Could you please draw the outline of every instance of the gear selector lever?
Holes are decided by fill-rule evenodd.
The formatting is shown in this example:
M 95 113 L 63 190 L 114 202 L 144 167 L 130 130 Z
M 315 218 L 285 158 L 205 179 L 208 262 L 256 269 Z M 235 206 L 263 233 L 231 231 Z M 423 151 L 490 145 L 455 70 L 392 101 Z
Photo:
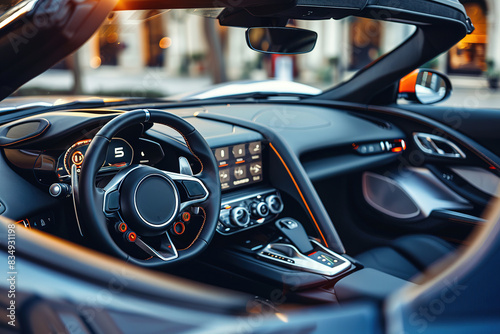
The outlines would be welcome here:
M 301 223 L 291 218 L 285 218 L 278 220 L 275 224 L 279 231 L 303 254 L 308 254 L 313 251 L 314 248 L 310 241 L 308 236 L 304 228 Z

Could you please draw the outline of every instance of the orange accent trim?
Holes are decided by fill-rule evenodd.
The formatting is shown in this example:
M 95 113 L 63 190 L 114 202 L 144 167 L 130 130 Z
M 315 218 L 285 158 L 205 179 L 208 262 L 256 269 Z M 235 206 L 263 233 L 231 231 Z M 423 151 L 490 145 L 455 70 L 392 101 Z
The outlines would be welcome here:
M 228 165 L 229 164 L 225 164 L 217 166 L 220 168 L 221 167 L 227 167 Z
M 180 134 L 183 138 L 187 146 L 190 151 L 198 161 L 200 163 L 201 167 L 201 169 L 199 173 L 202 173 L 204 169 L 204 166 L 200 158 L 195 154 L 190 145 L 189 142 L 184 134 L 176 128 L 172 126 L 170 126 L 166 125 L 171 128 Z
M 417 69 L 412 72 L 400 80 L 399 89 L 399 93 L 415 93 L 415 89 L 418 75 L 419 74 L 419 70 Z
M 206 220 L 206 213 L 205 211 L 201 206 L 200 209 L 203 213 L 203 222 L 201 227 L 196 236 L 193 240 L 190 245 L 182 249 L 178 249 L 178 251 L 181 251 L 189 249 L 195 242 L 199 237 L 204 227 Z
M 120 232 L 122 232 L 123 233 L 127 231 L 128 227 L 125 223 L 120 223 L 119 228 Z
M 237 164 L 245 163 L 245 160 L 240 161 L 234 163 Z
M 135 232 L 130 232 L 127 237 L 127 239 L 131 242 L 135 242 L 135 241 L 137 238 L 137 236 Z
M 191 214 L 190 213 L 186 211 L 187 212 L 183 212 L 182 215 L 182 220 L 185 222 L 189 222 L 191 218 Z
M 302 200 L 318 231 L 326 247 L 329 247 L 327 242 L 315 218 L 300 189 L 296 181 L 288 167 L 282 157 L 271 143 L 269 143 L 269 145 L 275 153 L 280 160 L 287 171 L 295 186 Z
M 182 235 L 185 231 L 185 225 L 181 222 L 176 222 L 173 227 L 174 227 L 173 230 L 176 235 Z M 179 232 L 177 232 L 176 227 L 177 226 L 180 225 L 181 227 L 181 231 Z
M 23 139 L 23 138 L 13 142 L 6 144 L 2 145 L 3 147 L 7 147 L 13 145 L 35 138 L 41 135 L 49 128 L 51 124 L 46 119 L 42 119 L 46 121 L 47 121 L 48 124 L 41 130 L 41 132 L 35 135 Z M 25 122 L 21 122 L 18 124 L 28 123 L 29 121 Z

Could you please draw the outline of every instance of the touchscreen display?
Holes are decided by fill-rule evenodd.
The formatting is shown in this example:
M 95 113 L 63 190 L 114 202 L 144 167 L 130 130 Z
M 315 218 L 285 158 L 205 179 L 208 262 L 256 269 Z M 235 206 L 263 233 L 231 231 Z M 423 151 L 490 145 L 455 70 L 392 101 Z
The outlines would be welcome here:
M 262 144 L 259 140 L 255 142 L 245 143 L 231 146 L 221 147 L 213 150 L 215 156 L 218 164 L 221 189 L 229 189 L 248 184 L 260 182 L 263 178 L 262 167 Z

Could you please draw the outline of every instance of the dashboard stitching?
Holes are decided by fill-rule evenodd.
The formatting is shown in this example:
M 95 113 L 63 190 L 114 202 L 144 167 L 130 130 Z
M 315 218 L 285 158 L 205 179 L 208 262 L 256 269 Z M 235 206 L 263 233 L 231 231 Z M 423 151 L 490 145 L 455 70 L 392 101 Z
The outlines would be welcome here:
M 302 200 L 305 205 L 307 210 L 320 234 L 323 241 L 327 248 L 328 247 L 329 247 L 327 242 L 315 218 L 300 189 L 296 181 L 288 167 L 283 159 L 276 149 L 272 144 L 273 143 L 269 143 L 270 146 L 278 157 L 287 171 L 293 182 Z
M 201 207 L 200 208 L 203 213 L 203 222 L 198 233 L 189 246 L 186 247 L 182 249 L 178 249 L 178 251 L 183 251 L 189 249 L 195 242 L 199 237 L 204 227 L 206 220 L 206 214 L 205 210 Z
M 204 166 L 200 158 L 195 154 L 190 145 L 188 140 L 184 134 L 174 127 L 170 126 L 173 129 L 179 133 L 184 138 L 185 142 L 186 143 L 188 148 L 195 157 L 199 162 L 201 166 L 200 174 L 202 171 L 203 173 Z

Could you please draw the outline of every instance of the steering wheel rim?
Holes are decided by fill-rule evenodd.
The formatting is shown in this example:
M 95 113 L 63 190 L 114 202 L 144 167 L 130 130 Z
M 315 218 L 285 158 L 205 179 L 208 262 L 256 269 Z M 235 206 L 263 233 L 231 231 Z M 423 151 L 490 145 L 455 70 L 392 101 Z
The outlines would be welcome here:
M 207 247 L 215 234 L 220 208 L 220 184 L 217 165 L 212 152 L 206 141 L 196 129 L 186 121 L 178 116 L 161 110 L 147 109 L 139 109 L 122 114 L 109 121 L 93 138 L 86 154 L 79 177 L 77 190 L 74 188 L 75 206 L 79 221 L 84 224 L 86 234 L 90 236 L 99 249 L 112 254 L 137 265 L 147 267 L 158 267 L 189 259 L 201 252 Z M 178 182 L 170 182 L 174 178 L 191 182 L 201 182 L 207 192 L 206 198 L 190 201 L 198 207 L 204 216 L 204 220 L 193 242 L 186 248 L 177 250 L 171 241 L 168 230 L 169 224 L 158 224 L 150 229 L 151 233 L 161 232 L 158 236 L 163 238 L 161 244 L 173 250 L 176 255 L 166 260 L 154 255 L 146 260 L 135 258 L 120 248 L 113 239 L 108 226 L 109 222 L 109 216 L 105 209 L 109 191 L 106 187 L 102 189 L 95 186 L 95 180 L 98 172 L 105 160 L 109 143 L 114 136 L 121 130 L 133 125 L 146 122 L 158 123 L 171 127 L 183 136 L 187 146 L 193 155 L 201 163 L 201 171 L 197 175 L 191 176 L 163 171 L 149 166 L 135 165 L 120 175 L 115 175 L 120 187 L 128 178 L 135 170 L 140 169 L 139 179 L 143 180 L 156 174 L 173 184 Z M 139 226 L 140 221 L 134 220 L 135 227 L 144 227 L 144 232 L 149 227 Z M 144 250 L 140 237 L 137 238 L 136 244 Z M 136 204 L 135 210 L 142 219 L 140 210 Z M 139 180 L 135 190 L 134 197 L 139 187 Z M 161 182 L 158 177 L 154 182 Z M 120 200 L 123 205 L 122 197 L 120 193 Z M 167 187 L 165 182 L 162 186 Z M 122 212 L 120 208 L 119 217 Z

